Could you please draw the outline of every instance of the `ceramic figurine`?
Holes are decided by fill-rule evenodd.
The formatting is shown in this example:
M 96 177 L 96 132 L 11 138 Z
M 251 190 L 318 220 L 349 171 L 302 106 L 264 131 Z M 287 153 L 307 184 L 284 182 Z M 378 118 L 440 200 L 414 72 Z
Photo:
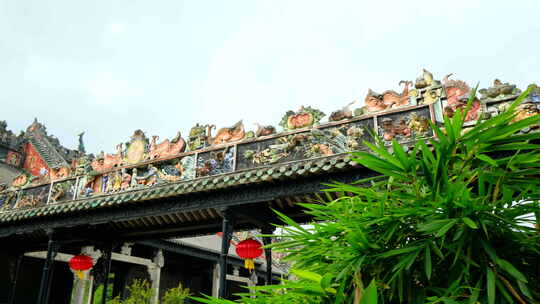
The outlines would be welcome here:
M 323 156 L 339 153 L 344 153 L 356 150 L 360 147 L 359 141 L 365 132 L 363 128 L 358 126 L 343 126 L 334 128 L 321 130 L 322 129 L 314 129 L 310 131 L 314 138 L 310 141 L 316 143 L 311 146 L 311 149 L 306 153 L 306 157 Z M 344 129 L 344 132 L 340 131 Z
M 527 87 L 530 88 L 529 99 L 532 103 L 536 104 L 537 108 L 539 108 L 540 110 L 540 88 L 539 86 L 535 84 L 532 84 Z
M 435 89 L 428 88 L 422 95 L 423 98 L 422 99 L 421 103 L 427 105 L 431 104 L 435 102 L 440 98 L 442 94 L 442 90 L 441 88 Z
M 332 112 L 329 117 L 329 121 L 338 121 L 352 118 L 353 116 L 352 105 L 356 103 L 357 103 L 356 99 L 341 109 L 336 111 Z
M 48 193 L 43 189 L 37 194 L 26 194 L 22 196 L 19 200 L 16 205 L 16 208 L 33 207 L 37 207 L 46 198 Z
M 399 85 L 404 84 L 403 92 L 400 94 L 392 90 L 387 90 L 381 94 L 383 103 L 387 109 L 395 107 L 405 106 L 409 104 L 409 88 L 413 83 L 410 81 L 405 81 L 403 80 L 399 82 Z
M 51 180 L 56 180 L 65 178 L 69 177 L 70 173 L 70 171 L 69 167 L 65 166 L 59 166 L 61 167 L 57 167 L 51 168 L 50 175 Z
M 185 151 L 186 145 L 184 140 L 181 136 L 181 134 L 179 131 L 176 136 L 170 141 L 167 139 L 162 142 L 158 144 L 157 141 L 159 138 L 159 136 L 152 136 L 152 140 L 150 146 L 149 158 L 152 159 L 167 157 L 173 156 L 181 153 Z
M 115 171 L 112 176 L 112 190 L 113 192 L 117 192 L 121 190 L 122 180 L 121 173 L 120 175 L 119 171 Z
M 171 182 L 177 181 L 181 179 L 183 169 L 182 166 L 181 161 L 178 161 L 176 165 L 165 165 L 160 168 L 162 169 L 158 171 L 158 175 L 160 179 L 164 181 Z
M 138 181 L 137 168 L 133 168 L 131 178 L 131 183 L 130 187 L 135 188 L 133 187 L 137 187 L 138 183 Z
M 30 183 L 30 179 L 28 175 L 24 173 L 22 173 L 13 179 L 12 182 L 11 186 L 16 188 L 20 188 Z
M 188 144 L 190 152 L 204 147 L 207 139 L 206 129 L 209 125 L 201 125 L 198 123 L 190 129 L 189 136 Z
M 422 89 L 431 86 L 434 82 L 432 73 L 428 71 L 425 69 L 423 69 L 423 71 L 422 75 L 417 78 L 415 84 L 415 88 L 418 89 Z
M 16 205 L 16 208 L 32 207 L 36 206 L 36 202 L 33 196 L 29 195 L 23 195 L 18 201 Z
M 150 164 L 148 166 L 148 171 L 146 175 L 146 178 L 145 185 L 150 186 L 154 185 L 158 183 L 158 171 L 156 167 L 154 165 Z
M 121 154 L 106 154 L 102 151 L 97 158 L 93 161 L 92 162 L 92 168 L 97 171 L 106 171 L 112 169 L 113 167 L 117 167 L 123 165 L 123 161 L 121 157 Z
M 203 165 L 204 166 L 196 168 L 196 175 L 201 177 L 203 176 L 207 176 L 210 172 L 212 169 L 212 165 L 210 161 L 205 161 Z
M 276 130 L 274 126 L 270 125 L 262 125 L 258 123 L 255 123 L 256 127 L 257 125 L 257 129 L 255 132 L 255 137 L 265 136 L 270 135 L 276 133 Z
M 104 189 L 102 192 L 108 193 L 113 191 L 113 173 L 109 173 L 105 175 L 103 177 L 104 184 L 103 182 Z
M 361 128 L 356 126 L 352 126 L 348 128 L 346 132 L 347 136 L 357 139 L 361 138 L 364 134 L 365 133 L 364 129 Z
M 94 189 L 90 187 L 88 187 L 84 189 L 84 196 L 89 196 L 93 195 L 94 191 Z
M 116 153 L 118 157 L 118 158 L 123 159 L 124 157 L 124 146 L 123 148 L 124 144 L 123 143 L 119 143 L 116 147 L 117 151 L 117 153 Z
M 234 158 L 234 147 L 228 147 L 220 151 L 213 151 L 209 153 L 210 157 L 205 159 L 202 158 L 198 160 L 197 176 L 201 176 L 210 175 L 220 174 L 230 172 L 233 170 Z
M 158 171 L 156 167 L 151 164 L 147 165 L 147 170 L 145 174 L 135 176 L 135 173 L 131 178 L 136 180 L 138 185 L 143 185 L 150 186 L 155 185 L 158 181 Z
M 334 154 L 332 150 L 328 145 L 324 144 L 313 144 L 310 149 L 311 149 L 311 152 L 316 153 L 323 156 L 329 156 Z
M 244 124 L 240 121 L 233 125 L 234 126 L 221 128 L 217 132 L 215 136 L 212 136 L 211 132 L 215 125 L 209 125 L 207 128 L 207 143 L 210 145 L 220 144 L 242 140 L 245 135 Z
M 371 113 L 378 112 L 386 110 L 389 107 L 383 102 L 381 94 L 379 94 L 370 89 L 369 89 L 367 94 L 365 98 L 365 108 L 367 113 Z
M 52 190 L 51 193 L 51 201 L 53 202 L 57 202 L 63 198 L 64 198 L 66 193 L 64 189 L 61 185 L 55 185 Z
M 124 167 L 121 171 L 121 181 L 120 190 L 127 190 L 130 186 L 132 177 L 131 176 Z
M 195 173 L 196 165 L 196 159 L 194 155 L 190 155 L 192 156 L 186 156 L 182 158 L 180 162 L 176 165 L 176 167 L 181 173 L 181 179 L 183 180 L 192 179 L 196 177 L 196 171 Z
M 246 132 L 244 139 L 252 139 L 256 137 L 256 135 L 254 131 L 250 130 L 251 131 Z
M 301 106 L 299 110 L 295 112 L 293 111 L 287 111 L 285 115 L 282 118 L 279 125 L 283 127 L 284 130 L 291 130 L 303 128 L 312 126 L 320 122 L 320 121 L 325 115 L 322 111 L 309 107 Z
M 83 155 L 86 151 L 85 150 L 84 140 L 83 142 L 83 137 L 85 133 L 84 131 L 77 135 L 78 137 L 78 152 L 82 153 Z
M 515 122 L 534 116 L 540 114 L 540 111 L 534 103 L 523 103 L 518 106 L 516 110 L 516 115 L 512 121 Z
M 429 125 L 429 119 L 425 117 L 421 116 L 419 116 L 415 113 L 411 113 L 409 117 L 409 121 L 408 126 L 411 130 L 416 132 L 419 133 L 424 133 L 428 131 L 430 126 Z
M 456 110 L 460 109 L 464 110 L 467 104 L 470 94 L 471 90 L 469 86 L 463 81 L 459 80 L 451 80 L 450 77 L 454 74 L 449 74 L 443 78 L 443 86 L 446 93 L 447 100 L 446 101 L 447 104 L 444 108 L 444 115 L 451 117 L 453 116 Z M 478 119 L 481 106 L 479 101 L 475 99 L 473 102 L 472 106 L 467 115 L 464 121 L 470 121 Z
M 501 98 L 505 98 L 506 96 L 518 94 L 522 92 L 516 88 L 516 85 L 512 85 L 508 83 L 503 83 L 499 79 L 495 79 L 492 86 L 487 88 L 484 88 L 478 91 L 482 94 L 481 100 L 491 100 Z
M 387 141 L 390 141 L 396 137 L 394 136 L 401 135 L 405 137 L 410 137 L 412 134 L 411 129 L 408 125 L 406 121 L 403 119 L 401 119 L 398 125 L 394 125 L 394 123 L 393 119 L 389 118 L 385 118 L 382 120 L 382 124 L 381 128 L 383 129 L 383 139 Z
M 258 150 L 248 150 L 244 151 L 243 156 L 247 159 L 251 159 L 253 164 L 272 164 L 277 162 L 283 158 L 289 156 L 292 152 L 296 150 L 300 147 L 306 144 L 307 140 L 310 136 L 303 134 L 295 134 L 287 136 L 280 137 L 275 139 L 274 144 L 269 145 L 267 148 Z M 312 133 L 318 129 L 311 129 Z

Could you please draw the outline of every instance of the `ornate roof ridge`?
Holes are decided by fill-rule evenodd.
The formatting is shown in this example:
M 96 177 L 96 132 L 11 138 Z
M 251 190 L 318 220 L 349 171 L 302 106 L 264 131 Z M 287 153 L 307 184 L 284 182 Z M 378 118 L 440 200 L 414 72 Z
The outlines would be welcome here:
M 38 153 L 47 164 L 49 167 L 53 168 L 61 166 L 69 166 L 68 162 L 59 152 L 54 145 L 50 142 L 46 133 L 40 130 L 35 130 L 37 131 L 29 132 L 27 137 L 30 142 L 34 147 Z

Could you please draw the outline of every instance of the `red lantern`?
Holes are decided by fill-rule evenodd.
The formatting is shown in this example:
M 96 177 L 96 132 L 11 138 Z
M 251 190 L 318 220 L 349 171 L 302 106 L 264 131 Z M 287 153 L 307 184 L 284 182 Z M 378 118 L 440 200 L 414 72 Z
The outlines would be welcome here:
M 263 253 L 262 244 L 256 240 L 250 238 L 240 242 L 236 246 L 236 252 L 240 258 L 245 259 L 245 267 L 251 272 L 254 268 L 254 263 L 253 259 L 260 257 Z
M 70 269 L 74 272 L 79 279 L 84 279 L 84 272 L 88 271 L 89 270 L 93 267 L 93 260 L 90 256 L 82 254 L 78 255 L 76 255 L 72 257 L 69 261 L 69 265 Z

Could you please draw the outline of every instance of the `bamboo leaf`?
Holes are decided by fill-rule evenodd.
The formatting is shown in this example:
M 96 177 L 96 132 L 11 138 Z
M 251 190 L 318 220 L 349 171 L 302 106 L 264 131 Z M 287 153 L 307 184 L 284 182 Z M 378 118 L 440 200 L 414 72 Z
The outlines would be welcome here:
M 481 243 L 485 251 L 492 260 L 493 262 L 497 263 L 499 259 L 493 248 L 483 240 L 481 240 Z
M 517 281 L 521 292 L 528 298 L 531 299 L 533 298 L 527 286 L 527 284 L 521 281 Z
M 492 269 L 488 267 L 487 270 L 487 285 L 488 303 L 490 304 L 494 304 L 495 302 L 495 277 L 494 273 Z
M 446 232 L 450 229 L 456 224 L 457 220 L 458 219 L 452 219 L 437 232 L 436 236 L 439 237 L 440 237 L 446 234 Z
M 323 277 L 320 275 L 316 273 L 304 270 L 296 269 L 291 269 L 291 271 L 292 273 L 300 278 L 304 279 L 318 283 L 321 283 Z
M 502 280 L 497 280 L 496 282 L 496 286 L 499 291 L 503 296 L 506 300 L 507 303 L 512 303 L 514 302 L 511 295 L 510 294 L 505 286 L 501 281 Z
M 497 264 L 505 271 L 521 282 L 527 283 L 528 282 L 524 275 L 515 268 L 511 263 L 506 260 L 502 259 L 498 259 L 498 263 Z
M 408 171 L 410 168 L 410 164 L 409 159 L 406 154 L 401 145 L 394 139 L 392 142 L 392 145 L 394 153 L 401 164 L 401 167 Z
M 323 290 L 326 290 L 331 287 L 332 279 L 333 281 L 333 275 L 330 273 L 328 273 L 324 275 L 321 280 L 320 283 Z
M 368 286 L 364 291 L 359 304 L 377 304 L 378 299 L 377 296 L 377 287 L 374 279 L 373 279 Z
M 444 256 L 441 251 L 434 242 L 431 242 L 431 247 L 438 257 L 442 260 L 444 260 Z
M 479 280 L 473 289 L 468 303 L 470 304 L 474 304 L 476 303 L 478 298 L 480 294 L 481 288 L 480 289 L 481 281 Z
M 391 250 L 384 253 L 378 255 L 379 257 L 384 258 L 390 257 L 396 255 L 398 255 L 415 251 L 422 247 L 419 246 L 412 246 L 414 247 L 409 247 L 398 249 Z
M 403 169 L 405 168 L 399 160 L 391 154 L 388 151 L 385 146 L 376 146 L 366 141 L 365 144 L 373 151 L 380 155 L 382 158 L 395 166 L 401 168 L 399 169 Z
M 426 276 L 428 279 L 429 280 L 431 279 L 432 271 L 432 266 L 431 255 L 429 246 L 426 246 L 425 249 L 425 268 Z
M 497 162 L 493 159 L 487 155 L 483 154 L 479 154 L 475 156 L 477 157 L 477 158 L 485 162 L 486 162 L 495 167 L 497 166 Z
M 468 226 L 473 229 L 478 229 L 478 227 L 476 223 L 474 221 L 467 217 L 463 217 L 465 218 L 462 218 L 463 222 Z

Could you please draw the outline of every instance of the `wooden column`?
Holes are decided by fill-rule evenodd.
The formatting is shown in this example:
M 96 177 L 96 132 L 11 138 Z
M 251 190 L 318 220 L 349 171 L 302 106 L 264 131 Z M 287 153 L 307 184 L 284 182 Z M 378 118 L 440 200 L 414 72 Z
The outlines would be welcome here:
M 264 249 L 266 261 L 266 285 L 270 285 L 272 282 L 272 251 L 269 247 Z M 270 226 L 268 226 L 261 229 L 263 235 L 268 235 L 273 234 L 274 228 Z M 263 242 L 265 246 L 271 244 L 271 237 L 267 236 L 263 236 Z
M 38 304 L 48 304 L 49 298 L 50 289 L 54 267 L 54 260 L 59 249 L 59 245 L 54 239 L 54 230 L 48 230 L 47 234 L 49 238 L 47 252 L 47 254 L 43 268 L 41 282 L 38 297 Z
M 160 281 L 161 277 L 161 270 L 164 265 L 164 261 L 163 250 L 159 249 L 153 259 L 153 265 L 146 266 L 151 280 L 151 287 L 154 292 L 153 297 L 150 304 L 159 304 Z
M 24 257 L 24 253 L 17 253 L 15 256 L 15 260 L 14 265 L 11 266 L 14 268 L 10 269 L 10 274 L 11 284 L 10 293 L 8 297 L 8 304 L 14 304 L 15 295 L 16 291 L 16 286 L 19 275 L 21 265 L 23 257 Z
M 222 209 L 222 216 L 223 217 L 222 224 L 222 243 L 220 256 L 219 263 L 219 298 L 225 298 L 227 295 L 227 282 L 226 278 L 227 274 L 227 266 L 228 254 L 230 246 L 230 242 L 232 238 L 233 229 L 234 225 L 234 218 L 230 210 L 226 209 Z
M 102 304 L 106 304 L 107 292 L 109 279 L 109 275 L 111 266 L 112 256 L 112 244 L 108 244 L 105 248 L 102 256 L 103 260 L 103 273 L 104 277 L 103 278 L 103 290 L 101 302 Z

